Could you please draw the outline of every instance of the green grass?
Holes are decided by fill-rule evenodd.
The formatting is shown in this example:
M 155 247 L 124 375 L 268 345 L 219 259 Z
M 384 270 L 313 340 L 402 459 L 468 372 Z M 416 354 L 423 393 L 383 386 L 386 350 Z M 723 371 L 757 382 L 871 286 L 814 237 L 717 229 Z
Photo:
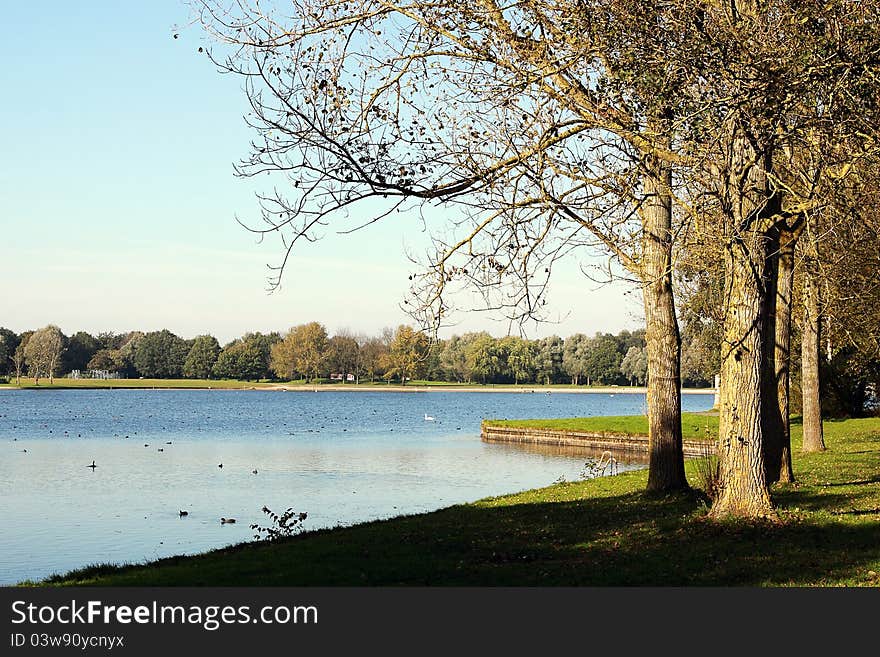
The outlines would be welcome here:
M 48 379 L 40 379 L 40 384 L 36 385 L 34 379 L 22 377 L 20 386 L 16 386 L 14 376 L 10 381 L 9 387 L 27 389 L 87 389 L 96 388 L 100 389 L 109 388 L 117 389 L 130 388 L 198 388 L 227 389 L 245 389 L 265 387 L 274 384 L 265 382 L 253 382 L 233 380 L 191 379 L 81 379 L 56 378 L 51 385 Z
M 491 426 L 527 428 L 596 433 L 602 432 L 629 435 L 647 436 L 648 431 L 647 416 L 606 416 L 604 417 L 592 417 L 552 419 L 502 420 L 485 420 L 484 424 Z M 682 426 L 683 438 L 695 440 L 716 439 L 718 434 L 718 416 L 693 413 L 682 413 Z
M 452 507 L 431 513 L 308 533 L 276 544 L 245 544 L 196 556 L 172 558 L 136 566 L 97 565 L 44 581 L 56 585 L 290 585 L 297 586 L 388 585 L 797 586 L 880 586 L 880 564 L 880 419 L 826 422 L 827 453 L 803 455 L 800 451 L 800 425 L 793 426 L 794 467 L 798 483 L 774 487 L 773 494 L 781 522 L 707 521 L 705 504 L 699 493 L 660 497 L 644 493 L 645 470 L 587 481 L 572 482 Z M 689 480 L 697 486 L 698 461 L 687 461 Z

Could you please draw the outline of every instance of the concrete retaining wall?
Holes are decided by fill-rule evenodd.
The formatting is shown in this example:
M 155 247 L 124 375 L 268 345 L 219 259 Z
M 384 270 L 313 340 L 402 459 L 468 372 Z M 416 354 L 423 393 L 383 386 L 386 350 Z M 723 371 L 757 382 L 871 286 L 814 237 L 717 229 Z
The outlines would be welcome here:
M 484 422 L 481 428 L 481 437 L 483 441 L 492 442 L 563 446 L 576 446 L 614 451 L 648 453 L 648 439 L 647 435 L 621 434 L 606 432 L 582 432 L 566 430 L 554 430 L 512 427 L 487 426 Z M 685 457 L 701 457 L 708 453 L 715 454 L 715 442 L 683 440 L 683 450 Z

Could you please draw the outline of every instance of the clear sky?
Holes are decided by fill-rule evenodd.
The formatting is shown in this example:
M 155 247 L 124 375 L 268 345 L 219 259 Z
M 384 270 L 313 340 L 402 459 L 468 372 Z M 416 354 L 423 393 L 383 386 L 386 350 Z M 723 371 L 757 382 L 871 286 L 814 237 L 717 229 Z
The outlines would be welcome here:
M 4 276 L 0 298 L 0 324 L 18 332 L 54 323 L 67 333 L 169 329 L 185 338 L 210 332 L 223 343 L 249 330 L 282 330 L 316 319 L 332 332 L 344 328 L 369 334 L 409 321 L 399 307 L 408 290 L 410 265 L 405 250 L 421 239 L 419 221 L 403 215 L 350 236 L 332 234 L 296 253 L 286 269 L 284 287 L 271 294 L 266 293 L 267 265 L 277 263 L 282 252 L 274 239 L 260 244 L 234 220 L 257 220 L 256 189 L 271 190 L 272 178 L 234 179 L 231 164 L 246 154 L 251 135 L 241 119 L 247 108 L 239 80 L 218 74 L 208 60 L 195 52 L 204 39 L 199 27 L 186 27 L 190 12 L 181 0 L 151 0 L 147 2 L 78 2 L 35 0 L 6 4 L 2 53 L 0 120 L 0 265 Z M 555 279 L 547 305 L 560 322 L 531 328 L 528 337 L 632 329 L 641 326 L 639 295 L 623 284 L 600 287 L 579 273 L 580 262 L 570 260 Z M 440 335 L 483 329 L 501 336 L 508 326 L 492 313 L 464 313 L 455 318 L 459 323 Z

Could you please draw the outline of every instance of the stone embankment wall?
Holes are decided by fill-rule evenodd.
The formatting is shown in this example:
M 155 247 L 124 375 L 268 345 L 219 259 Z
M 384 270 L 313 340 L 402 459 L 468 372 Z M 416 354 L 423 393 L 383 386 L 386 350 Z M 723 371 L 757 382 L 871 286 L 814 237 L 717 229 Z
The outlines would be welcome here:
M 582 432 L 567 430 L 555 430 L 513 427 L 490 426 L 484 423 L 481 428 L 482 441 L 491 442 L 512 443 L 557 446 L 578 446 L 588 448 L 627 452 L 648 452 L 648 439 L 647 435 L 622 434 L 606 432 Z M 715 453 L 715 443 L 695 440 L 683 440 L 683 450 L 685 457 L 699 457 Z

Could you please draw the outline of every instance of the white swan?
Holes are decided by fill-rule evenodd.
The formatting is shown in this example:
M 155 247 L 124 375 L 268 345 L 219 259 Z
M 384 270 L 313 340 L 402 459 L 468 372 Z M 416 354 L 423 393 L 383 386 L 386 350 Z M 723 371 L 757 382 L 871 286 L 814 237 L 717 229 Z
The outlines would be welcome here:
M 424 415 L 424 420 L 427 421 L 434 421 L 435 419 L 434 417 L 427 414 Z

